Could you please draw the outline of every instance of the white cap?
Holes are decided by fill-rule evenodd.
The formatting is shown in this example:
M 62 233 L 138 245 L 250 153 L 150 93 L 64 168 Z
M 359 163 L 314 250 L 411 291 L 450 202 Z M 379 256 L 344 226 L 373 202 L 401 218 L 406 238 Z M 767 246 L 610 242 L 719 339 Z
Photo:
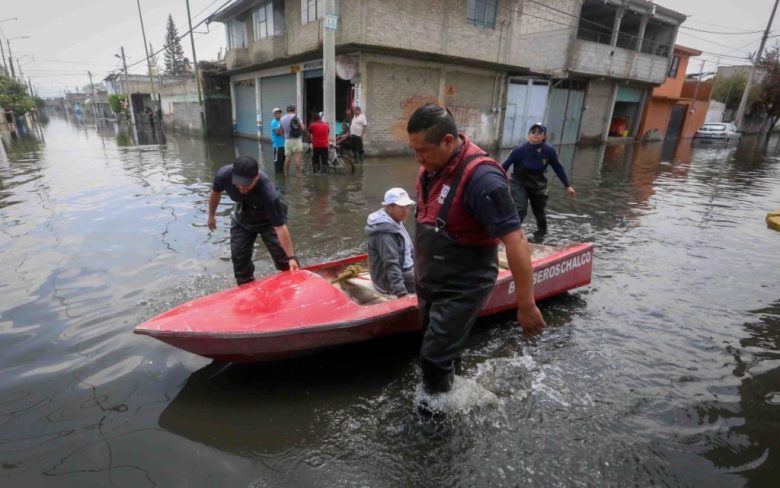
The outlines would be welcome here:
M 382 203 L 384 205 L 388 205 L 393 204 L 406 207 L 405 206 L 413 205 L 416 203 L 410 199 L 408 193 L 404 189 L 400 188 L 391 188 L 385 193 L 384 200 Z
M 273 113 L 280 112 L 283 110 L 281 109 L 277 107 L 278 108 L 274 108 L 272 112 Z

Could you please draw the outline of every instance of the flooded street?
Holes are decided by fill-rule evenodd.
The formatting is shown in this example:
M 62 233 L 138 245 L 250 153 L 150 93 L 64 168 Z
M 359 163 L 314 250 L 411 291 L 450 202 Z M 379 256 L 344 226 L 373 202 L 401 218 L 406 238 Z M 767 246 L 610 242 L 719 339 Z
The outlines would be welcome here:
M 215 233 L 206 228 L 208 196 L 215 171 L 241 153 L 260 157 L 271 170 L 270 147 L 248 140 L 215 142 L 169 133 L 161 144 L 128 145 L 128 138 L 55 118 L 42 130 L 0 148 L 0 486 L 232 486 L 477 487 L 552 486 L 776 486 L 780 473 L 780 233 L 767 229 L 764 216 L 780 205 L 780 146 L 774 138 L 765 149 L 748 137 L 738 147 L 638 144 L 562 149 L 560 154 L 578 195 L 572 202 L 551 173 L 548 242 L 594 242 L 593 284 L 540 304 L 548 326 L 541 338 L 526 340 L 507 316 L 480 322 L 464 354 L 464 377 L 458 379 L 458 410 L 441 423 L 422 420 L 414 408 L 419 382 L 416 337 L 401 337 L 282 363 L 225 366 L 132 333 L 134 326 L 176 305 L 234 285 L 229 249 L 229 199 L 223 197 Z M 365 252 L 365 216 L 377 209 L 388 186 L 402 186 L 413 192 L 417 166 L 412 157 L 368 160 L 356 175 L 294 178 L 277 182 L 289 201 L 289 225 L 298 255 L 305 265 Z M 276 271 L 261 242 L 256 248 L 257 277 Z

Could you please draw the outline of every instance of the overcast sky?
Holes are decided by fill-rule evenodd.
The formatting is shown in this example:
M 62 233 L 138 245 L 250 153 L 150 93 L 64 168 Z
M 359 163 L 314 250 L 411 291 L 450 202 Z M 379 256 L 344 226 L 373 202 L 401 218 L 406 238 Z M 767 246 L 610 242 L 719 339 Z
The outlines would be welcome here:
M 17 16 L 18 20 L 0 22 L 0 38 L 10 38 L 14 58 L 19 58 L 25 76 L 29 76 L 41 96 L 59 96 L 64 90 L 73 91 L 89 82 L 87 71 L 92 71 L 96 83 L 112 71 L 121 68 L 121 60 L 114 56 L 124 45 L 130 73 L 145 74 L 144 53 L 136 0 L 3 0 L 0 21 Z M 763 30 L 766 26 L 774 0 L 658 0 L 659 4 L 690 16 L 680 30 L 677 42 L 704 51 L 705 71 L 713 71 L 720 56 L 720 64 L 736 65 L 746 63 L 740 59 L 757 50 Z M 188 30 L 185 0 L 140 0 L 147 37 L 156 50 L 162 48 L 167 15 L 172 14 L 180 34 Z M 223 24 L 215 23 L 196 28 L 195 42 L 199 60 L 214 60 L 225 45 Z M 229 0 L 189 0 L 194 26 Z M 182 42 L 187 57 L 191 58 L 190 40 L 185 38 Z M 780 13 L 774 21 L 773 35 L 780 34 Z M 689 72 L 698 71 L 702 64 L 694 60 L 689 67 Z M 780 38 L 775 36 L 768 41 L 768 46 L 774 45 Z M 27 35 L 30 39 L 13 39 Z

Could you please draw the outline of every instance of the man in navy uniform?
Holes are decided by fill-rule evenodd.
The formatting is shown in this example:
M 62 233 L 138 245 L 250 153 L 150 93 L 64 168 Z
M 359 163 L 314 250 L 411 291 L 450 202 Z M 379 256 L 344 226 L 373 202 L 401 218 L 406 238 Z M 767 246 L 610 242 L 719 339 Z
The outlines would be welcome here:
M 223 191 L 236 203 L 230 231 L 231 258 L 237 284 L 241 285 L 254 280 L 254 265 L 252 261 L 253 246 L 258 235 L 260 235 L 278 270 L 296 270 L 300 266 L 293 252 L 293 243 L 286 222 L 287 206 L 278 190 L 265 173 L 259 170 L 258 162 L 253 157 L 243 156 L 236 159 L 234 163 L 223 166 L 218 172 L 214 179 L 208 207 L 208 226 L 211 231 L 216 230 L 216 210 Z
M 454 118 L 448 110 L 438 104 L 427 104 L 417 109 L 410 118 L 407 125 L 409 144 L 421 166 L 417 186 L 415 253 L 415 282 L 423 329 L 423 338 L 420 353 L 424 390 L 428 393 L 444 393 L 452 388 L 462 350 L 480 309 L 495 285 L 498 271 L 497 249 L 499 242 L 504 242 L 508 261 L 514 280 L 518 307 L 517 319 L 526 334 L 537 334 L 543 329 L 544 321 L 534 301 L 530 252 L 510 193 L 506 174 L 498 164 L 463 134 L 459 134 Z

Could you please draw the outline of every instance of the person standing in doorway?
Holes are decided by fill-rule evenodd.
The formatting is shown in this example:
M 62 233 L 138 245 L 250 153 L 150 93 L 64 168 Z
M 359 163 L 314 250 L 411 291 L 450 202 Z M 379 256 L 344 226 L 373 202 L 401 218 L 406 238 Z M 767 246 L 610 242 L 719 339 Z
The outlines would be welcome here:
M 506 160 L 502 163 L 502 167 L 508 171 L 510 166 L 513 166 L 513 177 L 511 182 L 512 194 L 516 205 L 516 209 L 521 222 L 525 219 L 529 201 L 537 224 L 537 230 L 534 234 L 534 239 L 541 242 L 548 229 L 545 209 L 548 198 L 546 171 L 547 167 L 551 166 L 565 188 L 570 198 L 575 198 L 576 190 L 571 186 L 565 171 L 554 148 L 546 143 L 546 127 L 540 123 L 536 123 L 531 126 L 528 136 L 528 141 L 515 147 Z
M 214 179 L 208 206 L 208 228 L 213 232 L 216 228 L 216 210 L 224 191 L 236 204 L 231 220 L 230 238 L 231 256 L 235 278 L 239 286 L 254 280 L 254 266 L 252 258 L 254 244 L 258 235 L 261 237 L 274 262 L 276 268 L 282 271 L 299 269 L 299 263 L 293 251 L 293 242 L 286 224 L 287 216 L 287 206 L 278 190 L 265 173 L 259 170 L 258 162 L 253 157 L 243 156 L 220 169 Z
M 409 144 L 421 166 L 417 184 L 416 228 L 414 245 L 415 283 L 423 333 L 420 355 L 424 391 L 429 394 L 443 393 L 452 389 L 462 350 L 483 304 L 495 286 L 498 270 L 498 243 L 503 242 L 514 282 L 518 309 L 516 319 L 526 334 L 540 333 L 545 323 L 534 299 L 530 251 L 511 198 L 506 174 L 496 162 L 458 130 L 452 114 L 439 104 L 425 104 L 413 113 L 407 124 Z
M 282 114 L 282 110 L 279 108 L 273 108 L 273 119 L 271 123 L 271 134 L 274 166 L 275 172 L 279 173 L 284 171 L 285 157 L 285 140 L 284 131 L 281 125 L 280 121 Z
M 309 125 L 309 132 L 311 136 L 312 152 L 312 172 L 315 174 L 325 174 L 328 163 L 329 135 L 329 125 L 321 120 L 320 114 L 316 113 L 312 117 L 312 121 Z
M 284 174 L 289 175 L 290 160 L 294 160 L 296 171 L 296 175 L 299 179 L 302 174 L 302 166 L 301 161 L 303 149 L 302 138 L 305 127 L 301 120 L 296 114 L 296 108 L 294 104 L 287 106 L 287 112 L 280 120 L 285 139 L 285 153 Z
M 354 161 L 360 165 L 363 161 L 363 156 L 364 152 L 363 147 L 363 142 L 367 132 L 368 123 L 365 115 L 363 114 L 360 106 L 355 105 L 353 109 L 353 113 L 354 115 L 350 127 L 350 143 Z

